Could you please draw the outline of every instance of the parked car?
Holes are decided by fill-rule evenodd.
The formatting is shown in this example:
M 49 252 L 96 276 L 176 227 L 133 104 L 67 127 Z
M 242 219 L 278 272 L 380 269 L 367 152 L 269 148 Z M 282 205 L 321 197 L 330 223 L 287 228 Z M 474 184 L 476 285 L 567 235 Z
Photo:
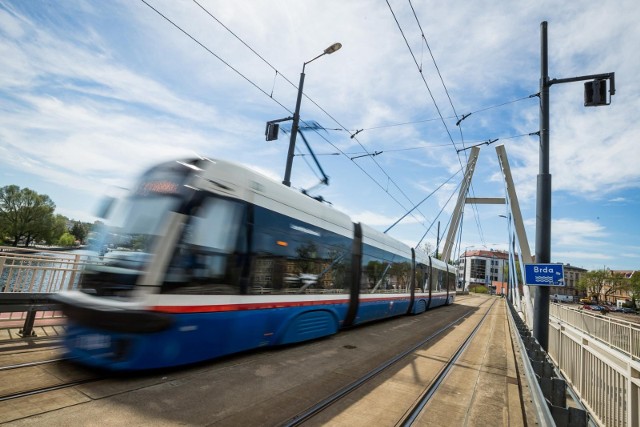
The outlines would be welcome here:
M 588 310 L 597 311 L 603 313 L 601 314 L 605 314 L 609 312 L 609 311 L 606 307 L 599 305 L 592 305 L 586 304 L 581 308 Z
M 623 313 L 630 313 L 635 314 L 636 312 L 637 311 L 633 308 L 627 307 L 622 307 L 617 310 Z

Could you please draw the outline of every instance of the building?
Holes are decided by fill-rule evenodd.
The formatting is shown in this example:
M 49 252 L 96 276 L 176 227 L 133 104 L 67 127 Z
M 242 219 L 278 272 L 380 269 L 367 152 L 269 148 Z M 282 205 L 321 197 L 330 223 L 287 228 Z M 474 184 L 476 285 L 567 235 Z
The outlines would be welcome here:
M 586 273 L 588 270 L 568 264 L 564 264 L 564 282 L 565 286 L 561 287 L 551 287 L 550 292 L 550 298 L 552 302 L 576 302 L 581 298 L 586 296 L 586 293 L 577 289 L 577 285 L 582 274 Z
M 507 282 L 508 272 L 508 263 L 509 253 L 505 251 L 491 250 L 467 250 L 461 256 L 458 261 L 458 289 L 468 291 L 477 286 L 485 286 L 492 293 L 496 293 L 496 288 L 492 282 Z
M 508 293 L 509 253 L 505 251 L 491 250 L 471 250 L 461 255 L 458 266 L 458 288 L 467 291 L 483 284 L 492 293 Z M 565 286 L 559 287 L 551 287 L 550 292 L 551 301 L 576 301 L 585 296 L 585 292 L 576 288 L 582 274 L 587 273 L 586 269 L 573 266 L 569 264 L 564 264 L 564 280 Z M 520 277 L 517 282 L 521 282 Z

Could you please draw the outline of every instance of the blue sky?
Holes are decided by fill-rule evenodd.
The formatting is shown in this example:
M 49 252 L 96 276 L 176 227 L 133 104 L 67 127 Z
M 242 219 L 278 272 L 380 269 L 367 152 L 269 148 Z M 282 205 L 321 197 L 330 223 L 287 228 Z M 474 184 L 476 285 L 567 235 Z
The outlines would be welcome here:
M 60 214 L 90 222 L 101 197 L 129 185 L 144 168 L 167 159 L 198 155 L 237 161 L 282 181 L 289 135 L 268 143 L 264 137 L 265 121 L 289 116 L 294 109 L 301 66 L 335 42 L 342 42 L 342 50 L 307 64 L 301 117 L 331 130 L 305 133 L 330 180 L 330 185 L 314 191 L 357 220 L 383 230 L 440 186 L 415 212 L 388 233 L 414 247 L 441 210 L 442 231 L 449 222 L 461 173 L 440 187 L 466 163 L 465 153 L 455 150 L 498 138 L 508 154 L 531 248 L 535 252 L 535 209 L 538 144 L 539 110 L 537 94 L 540 74 L 540 21 L 549 21 L 549 77 L 560 78 L 615 71 L 617 92 L 609 107 L 584 108 L 582 82 L 551 87 L 552 260 L 588 268 L 637 269 L 640 265 L 640 156 L 638 147 L 640 99 L 640 59 L 636 53 L 640 40 L 640 4 L 633 0 L 564 2 L 540 1 L 348 1 L 147 1 L 0 1 L 0 186 L 15 184 L 51 196 Z M 505 206 L 479 206 L 465 210 L 460 249 L 507 248 Z M 473 180 L 474 197 L 503 197 L 504 189 L 494 146 L 483 146 Z M 309 156 L 295 156 L 291 185 L 299 189 L 312 187 L 320 180 Z M 202 47 L 154 11 L 151 5 L 207 48 Z M 434 246 L 437 232 L 434 224 L 424 241 Z M 473 113 L 456 127 L 457 116 Z M 298 153 L 308 153 L 299 137 Z M 354 158 L 366 151 L 380 155 Z

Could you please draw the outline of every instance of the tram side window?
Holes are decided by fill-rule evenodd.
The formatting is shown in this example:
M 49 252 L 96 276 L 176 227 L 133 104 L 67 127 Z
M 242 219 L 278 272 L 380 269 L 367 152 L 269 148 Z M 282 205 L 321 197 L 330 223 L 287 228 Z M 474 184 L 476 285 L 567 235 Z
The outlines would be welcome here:
M 349 287 L 351 252 L 351 239 L 272 211 L 257 206 L 255 210 L 253 241 L 253 252 L 251 267 L 251 285 L 250 292 L 255 294 L 348 293 Z
M 449 272 L 448 275 L 448 287 L 450 291 L 455 291 L 456 289 L 456 277 L 454 272 Z
M 427 273 L 428 269 L 424 264 L 417 264 L 416 267 L 415 291 L 416 292 L 428 292 L 428 277 Z
M 411 260 L 392 253 L 364 244 L 362 261 L 361 288 L 361 292 L 380 293 L 407 293 L 410 291 L 411 279 Z
M 182 237 L 177 245 L 168 269 L 162 292 L 184 294 L 240 294 L 239 280 L 246 255 L 246 205 L 233 201 L 209 196 L 191 215 L 183 230 Z
M 431 282 L 432 291 L 434 292 L 438 292 L 444 290 L 445 288 L 444 289 L 445 284 L 444 283 L 445 273 L 441 270 L 439 268 L 433 267 L 433 269 L 430 284 Z
M 439 270 L 435 267 L 432 267 L 430 277 L 429 284 L 430 282 L 430 288 L 432 292 L 436 292 L 438 289 L 438 274 Z

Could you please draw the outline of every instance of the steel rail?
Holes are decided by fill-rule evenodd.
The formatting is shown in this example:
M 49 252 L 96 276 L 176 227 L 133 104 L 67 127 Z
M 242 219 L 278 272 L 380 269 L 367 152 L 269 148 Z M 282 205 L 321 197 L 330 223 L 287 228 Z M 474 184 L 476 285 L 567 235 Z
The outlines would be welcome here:
M 401 360 L 460 322 L 477 310 L 473 309 L 466 312 L 459 318 L 451 322 L 424 339 L 399 353 L 395 356 L 389 359 L 351 383 L 310 407 L 280 424 L 282 427 L 290 427 L 297 426 L 308 420 L 321 412 L 339 400 L 374 378 Z M 487 303 L 483 302 L 479 307 Z M 491 306 L 487 312 L 490 312 Z
M 6 395 L 0 396 L 0 402 L 41 394 L 62 389 L 73 387 L 75 386 L 98 381 L 104 379 L 100 377 L 95 377 L 93 378 L 89 378 L 51 386 L 39 388 L 27 391 L 12 393 Z
M 478 324 L 439 373 L 437 377 L 425 391 L 422 396 L 409 412 L 409 413 L 399 424 L 403 426 L 412 426 L 415 421 L 426 405 L 431 399 L 440 387 L 446 377 L 462 354 L 463 354 L 482 325 L 483 325 L 495 302 L 495 299 Z
M 0 371 L 4 371 L 22 368 L 29 367 L 37 366 L 47 364 L 61 361 L 72 360 L 72 358 L 54 358 L 56 359 L 51 359 L 39 361 L 28 362 L 0 367 Z

